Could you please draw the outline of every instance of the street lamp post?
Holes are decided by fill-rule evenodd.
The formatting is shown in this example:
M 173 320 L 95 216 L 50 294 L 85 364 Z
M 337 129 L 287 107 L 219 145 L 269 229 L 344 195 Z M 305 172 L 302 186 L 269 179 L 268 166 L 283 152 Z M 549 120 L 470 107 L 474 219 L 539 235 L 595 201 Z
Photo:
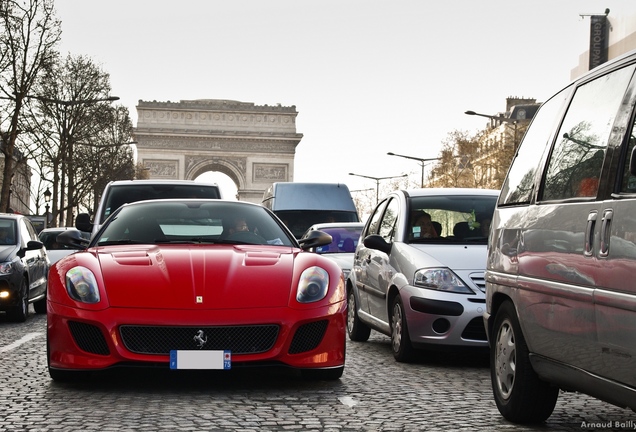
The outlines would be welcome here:
M 498 126 L 503 123 L 509 123 L 513 124 L 514 128 L 514 142 L 513 142 L 515 152 L 518 145 L 517 138 L 517 128 L 518 124 L 517 120 L 512 119 L 505 117 L 502 115 L 498 115 L 496 116 L 479 113 L 469 110 L 464 112 L 467 115 L 472 115 L 479 116 L 491 119 L 494 122 L 491 122 L 491 126 L 494 127 Z
M 376 181 L 376 205 L 379 201 L 379 184 L 380 180 L 391 179 L 396 178 L 407 177 L 408 175 L 409 174 L 404 174 L 399 176 L 377 177 L 375 177 L 363 175 L 353 173 L 349 173 L 349 175 L 361 177 L 374 180 Z
M 51 195 L 52 195 L 48 187 L 47 188 L 43 194 L 44 195 L 45 207 L 45 214 L 46 226 L 44 226 L 48 228 L 49 220 L 49 211 L 50 207 Z
M 387 155 L 389 155 L 419 161 L 421 165 L 421 188 L 424 188 L 425 170 L 425 162 L 427 162 L 441 159 L 440 157 L 434 158 L 421 158 L 404 155 L 396 154 L 392 152 L 388 152 Z

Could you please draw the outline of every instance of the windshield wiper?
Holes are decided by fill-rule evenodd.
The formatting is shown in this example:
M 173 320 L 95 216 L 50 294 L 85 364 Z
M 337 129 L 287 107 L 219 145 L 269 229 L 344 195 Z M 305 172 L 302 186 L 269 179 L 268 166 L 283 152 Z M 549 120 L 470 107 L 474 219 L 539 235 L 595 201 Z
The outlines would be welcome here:
M 120 245 L 131 244 L 143 244 L 148 242 L 142 242 L 129 239 L 121 239 L 119 240 L 112 240 L 100 242 L 97 243 L 97 246 Z
M 160 244 L 193 244 L 208 243 L 212 244 L 220 242 L 214 239 L 207 239 L 198 237 L 198 238 L 181 239 L 173 240 L 160 239 L 155 241 L 155 243 Z

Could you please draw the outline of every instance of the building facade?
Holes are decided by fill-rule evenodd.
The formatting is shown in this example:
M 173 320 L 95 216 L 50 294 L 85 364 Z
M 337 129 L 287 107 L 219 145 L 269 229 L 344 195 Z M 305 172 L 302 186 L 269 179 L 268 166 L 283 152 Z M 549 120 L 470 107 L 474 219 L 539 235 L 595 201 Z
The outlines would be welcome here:
M 9 207 L 13 212 L 28 215 L 31 213 L 30 207 L 31 195 L 30 191 L 32 174 L 26 159 L 17 149 L 14 153 L 14 162 L 18 162 L 15 167 L 13 177 L 11 182 Z M 0 169 L 3 174 L 5 165 L 5 155 L 0 151 Z M 3 175 L 0 175 L 0 188 L 3 183 Z

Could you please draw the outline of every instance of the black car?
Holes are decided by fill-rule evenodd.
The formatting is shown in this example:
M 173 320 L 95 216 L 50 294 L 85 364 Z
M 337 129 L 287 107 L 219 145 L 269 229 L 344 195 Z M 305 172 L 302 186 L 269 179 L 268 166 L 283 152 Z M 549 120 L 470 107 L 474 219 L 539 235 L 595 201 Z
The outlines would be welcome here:
M 28 304 L 33 302 L 35 313 L 46 313 L 46 297 L 48 272 L 50 264 L 43 243 L 39 241 L 36 231 L 27 216 L 16 214 L 0 214 L 0 311 L 6 312 L 8 318 L 13 321 L 23 322 L 28 318 Z

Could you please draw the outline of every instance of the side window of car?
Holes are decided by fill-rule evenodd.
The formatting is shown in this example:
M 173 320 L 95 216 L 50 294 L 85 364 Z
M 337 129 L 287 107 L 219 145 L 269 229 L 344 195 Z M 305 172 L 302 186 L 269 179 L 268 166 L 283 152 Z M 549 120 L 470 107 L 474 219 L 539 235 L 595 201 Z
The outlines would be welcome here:
M 371 216 L 369 226 L 367 231 L 365 235 L 378 234 L 378 229 L 380 225 L 380 220 L 384 209 L 386 205 L 386 200 L 382 202 L 376 208 L 374 212 Z
M 30 231 L 28 229 L 27 225 L 26 220 L 22 219 L 18 221 L 18 230 L 20 231 L 21 243 L 21 247 L 26 247 L 27 243 L 31 240 L 32 240 Z
M 550 138 L 559 115 L 572 89 L 567 88 L 547 101 L 540 107 L 524 137 L 522 144 L 512 164 L 501 190 L 500 205 L 528 204 L 531 200 L 535 189 L 535 177 L 545 150 L 550 145 Z
M 396 224 L 399 212 L 399 207 L 398 203 L 396 199 L 391 199 L 388 203 L 380 224 L 379 233 L 387 242 L 392 242 L 395 235 Z
M 621 193 L 636 193 L 636 177 L 630 171 L 630 159 L 635 147 L 636 143 L 636 122 L 632 129 L 627 138 L 627 147 L 626 152 L 623 156 L 623 161 L 624 165 L 622 170 Z
M 609 138 L 618 109 L 634 71 L 633 65 L 603 76 L 581 86 L 576 92 L 558 133 L 548 164 L 544 179 L 542 200 L 559 200 L 577 197 L 596 197 L 602 167 Z

